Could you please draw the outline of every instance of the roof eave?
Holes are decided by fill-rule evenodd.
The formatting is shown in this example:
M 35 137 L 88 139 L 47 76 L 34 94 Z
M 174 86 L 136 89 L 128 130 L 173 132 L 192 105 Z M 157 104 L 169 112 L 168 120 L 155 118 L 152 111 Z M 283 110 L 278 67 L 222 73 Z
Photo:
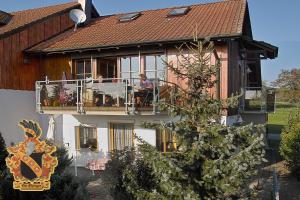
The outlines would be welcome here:
M 0 39 L 2 39 L 8 36 L 21 31 L 25 29 L 26 27 L 36 24 L 49 18 L 60 14 L 64 12 L 68 11 L 72 9 L 80 7 L 80 4 L 76 4 L 76 5 L 71 6 L 65 9 L 60 11 L 47 16 L 39 19 L 35 21 L 25 24 L 24 25 L 19 27 L 3 33 L 1 34 L 0 35 Z
M 181 43 L 193 41 L 194 39 L 193 37 L 189 37 L 187 38 L 178 38 L 165 40 L 147 41 L 139 42 L 127 43 L 115 45 L 103 45 L 93 46 L 81 48 L 74 48 L 58 49 L 54 49 L 48 50 L 45 48 L 47 50 L 25 50 L 26 53 L 31 54 L 50 54 L 69 53 L 81 51 L 94 51 L 100 49 L 109 49 L 126 47 L 139 46 L 143 46 L 159 44 L 164 44 Z M 239 33 L 235 33 L 237 34 L 228 34 L 211 36 L 203 37 L 198 38 L 201 40 L 211 40 L 216 41 L 221 40 L 219 41 L 224 41 L 227 39 L 241 38 L 243 34 Z

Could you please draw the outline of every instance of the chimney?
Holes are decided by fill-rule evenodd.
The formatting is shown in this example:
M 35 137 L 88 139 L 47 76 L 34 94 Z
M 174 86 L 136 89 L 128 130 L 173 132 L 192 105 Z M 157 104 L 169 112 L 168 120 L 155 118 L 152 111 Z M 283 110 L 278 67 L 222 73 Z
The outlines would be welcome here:
M 78 0 L 78 3 L 80 3 L 82 7 L 82 8 L 85 13 L 87 17 L 87 21 L 86 19 L 87 23 L 91 18 L 92 6 L 92 0 Z

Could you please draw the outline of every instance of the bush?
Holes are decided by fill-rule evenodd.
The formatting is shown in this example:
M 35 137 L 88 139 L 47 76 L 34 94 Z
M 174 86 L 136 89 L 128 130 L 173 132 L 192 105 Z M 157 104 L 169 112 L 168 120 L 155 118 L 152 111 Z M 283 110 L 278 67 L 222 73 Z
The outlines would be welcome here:
M 135 149 L 126 149 L 122 151 L 115 151 L 111 153 L 111 160 L 107 163 L 105 172 L 103 172 L 102 179 L 105 185 L 110 189 L 110 193 L 113 199 L 120 200 L 128 200 L 135 199 L 128 189 L 132 184 L 132 180 L 134 180 L 135 184 L 141 186 L 150 190 L 153 188 L 154 183 L 152 182 L 153 178 L 151 168 L 144 163 L 142 159 L 134 157 L 135 153 Z M 129 175 L 129 171 L 131 172 Z
M 0 177 L 2 173 L 6 168 L 6 162 L 5 160 L 8 155 L 7 148 L 6 150 L 6 145 L 1 133 L 0 134 Z
M 280 146 L 280 154 L 283 158 L 285 161 L 287 166 L 293 175 L 294 174 L 300 181 L 300 110 L 297 112 L 299 113 L 291 114 L 289 118 L 288 124 L 283 130 L 282 134 L 282 138 Z

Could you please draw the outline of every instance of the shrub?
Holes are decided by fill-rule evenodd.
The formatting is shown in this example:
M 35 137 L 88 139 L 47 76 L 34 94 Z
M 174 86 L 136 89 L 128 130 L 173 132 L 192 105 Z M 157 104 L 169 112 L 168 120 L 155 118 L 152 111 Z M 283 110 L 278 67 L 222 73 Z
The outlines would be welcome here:
M 153 178 L 152 173 L 152 169 L 144 163 L 142 159 L 133 156 L 137 154 L 135 154 L 135 149 L 128 149 L 128 148 L 122 151 L 115 151 L 111 153 L 111 160 L 107 163 L 105 172 L 103 172 L 102 179 L 105 185 L 110 189 L 110 193 L 113 198 L 117 200 L 122 200 L 126 199 L 128 200 L 135 199 L 133 195 L 127 190 L 132 185 L 133 187 L 136 185 L 142 186 L 150 191 L 153 187 L 154 183 L 152 182 Z M 132 183 L 133 179 L 135 185 Z
M 283 158 L 285 161 L 287 166 L 293 175 L 294 174 L 300 181 L 300 111 L 299 109 L 298 113 L 291 114 L 289 118 L 288 124 L 283 130 L 282 135 L 282 139 L 280 145 L 280 154 Z
M 8 155 L 8 153 L 6 149 L 6 145 L 1 133 L 0 134 L 0 177 L 4 169 L 5 170 L 6 168 L 6 164 L 5 160 Z

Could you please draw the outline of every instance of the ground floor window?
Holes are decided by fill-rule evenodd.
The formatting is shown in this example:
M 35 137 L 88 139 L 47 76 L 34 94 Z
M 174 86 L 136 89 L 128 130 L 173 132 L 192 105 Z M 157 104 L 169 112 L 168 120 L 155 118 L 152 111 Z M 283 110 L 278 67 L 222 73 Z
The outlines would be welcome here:
M 133 124 L 127 124 L 111 123 L 110 126 L 110 135 L 109 139 L 110 143 L 110 150 L 122 150 L 126 147 L 132 147 L 133 145 Z
M 89 149 L 94 151 L 97 150 L 98 139 L 97 138 L 97 131 L 96 127 L 91 127 L 77 126 L 79 127 L 75 127 L 76 131 L 76 146 L 77 150 L 84 149 Z
M 158 150 L 165 153 L 173 151 L 177 149 L 176 139 L 175 134 L 167 130 L 161 130 L 157 129 L 156 132 L 156 145 Z

